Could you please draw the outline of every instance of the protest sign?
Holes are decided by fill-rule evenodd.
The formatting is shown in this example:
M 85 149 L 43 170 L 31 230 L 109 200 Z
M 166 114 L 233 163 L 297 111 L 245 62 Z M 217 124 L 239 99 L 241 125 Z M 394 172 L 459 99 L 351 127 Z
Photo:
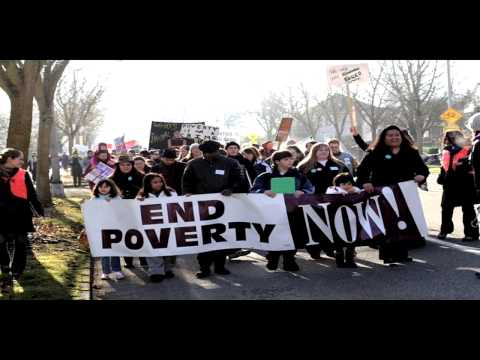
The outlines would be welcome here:
M 114 140 L 115 149 L 116 151 L 121 153 L 125 153 L 127 150 L 124 140 L 124 136 L 116 138 Z
M 357 83 L 359 84 L 368 82 L 369 77 L 369 73 L 368 64 L 350 64 L 346 65 L 327 66 L 327 76 L 328 82 L 331 87 L 342 87 L 348 84 Z
M 279 251 L 321 244 L 324 248 L 350 244 L 361 246 L 376 244 L 386 240 L 410 242 L 427 235 L 427 227 L 415 182 L 409 181 L 386 187 L 378 187 L 373 194 L 362 193 L 343 195 L 304 195 L 298 198 L 291 195 L 281 195 L 271 198 L 263 194 L 238 194 L 228 197 L 217 194 L 211 194 L 138 200 L 104 201 L 87 201 L 82 207 L 92 256 L 166 256 L 199 253 L 213 250 L 243 248 L 273 251 Z
M 193 143 L 195 139 L 187 138 L 182 138 L 181 133 L 182 125 L 186 125 L 187 123 L 166 122 L 152 122 L 150 137 L 149 148 L 152 149 L 165 149 L 170 146 L 179 147 L 185 143 L 189 145 Z M 189 123 L 187 124 L 194 125 L 205 125 L 201 122 L 199 123 Z
M 290 131 L 292 126 L 293 118 L 282 118 L 282 119 L 277 132 L 276 139 L 277 142 L 281 143 L 287 140 Z
M 217 127 L 209 126 L 201 124 L 182 124 L 181 128 L 180 133 L 183 137 L 196 140 L 196 141 L 203 140 L 211 140 L 218 141 L 219 135 L 219 128 Z
M 109 177 L 114 174 L 114 169 L 113 169 L 107 165 L 101 162 L 99 162 L 94 169 L 87 174 L 86 173 L 85 179 L 92 182 L 96 184 L 101 180 Z
M 271 191 L 278 194 L 293 194 L 295 191 L 295 178 L 293 177 L 281 177 L 279 178 L 272 178 L 271 181 Z

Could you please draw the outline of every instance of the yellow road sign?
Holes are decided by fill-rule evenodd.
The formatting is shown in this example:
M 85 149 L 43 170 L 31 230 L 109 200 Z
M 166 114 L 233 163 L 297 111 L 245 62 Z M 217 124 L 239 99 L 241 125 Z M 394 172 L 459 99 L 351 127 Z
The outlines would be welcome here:
M 453 108 L 448 108 L 445 112 L 441 114 L 441 119 L 449 123 L 453 123 L 457 121 L 462 118 L 463 115 L 459 112 Z

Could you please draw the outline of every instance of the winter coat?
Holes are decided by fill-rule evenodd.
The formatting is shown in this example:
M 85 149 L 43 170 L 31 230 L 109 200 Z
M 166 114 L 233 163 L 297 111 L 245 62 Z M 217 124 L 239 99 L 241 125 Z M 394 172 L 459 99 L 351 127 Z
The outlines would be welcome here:
M 37 197 L 36 191 L 34 187 L 31 179 L 28 173 L 25 173 L 25 183 L 27 190 L 27 199 L 17 197 L 12 194 L 10 183 L 11 178 L 16 175 L 19 169 L 14 169 L 11 173 L 10 177 L 0 176 L 0 233 L 5 234 L 9 233 L 22 234 L 35 231 L 33 225 L 32 219 L 33 215 L 31 207 L 33 207 L 38 214 L 42 216 L 44 215 L 43 208 Z
M 310 194 L 314 192 L 314 188 L 313 186 L 306 176 L 301 173 L 301 172 L 294 168 L 289 169 L 284 175 L 281 175 L 278 169 L 274 168 L 271 173 L 264 173 L 260 175 L 256 178 L 253 186 L 250 192 L 257 193 L 262 193 L 268 190 L 271 190 L 271 178 L 290 177 L 295 177 L 295 191 L 302 191 L 307 194 Z
M 348 168 L 342 163 L 338 163 L 331 160 L 327 160 L 325 166 L 318 162 L 317 162 L 315 167 L 305 173 L 305 167 L 304 165 L 299 168 L 300 172 L 306 175 L 309 180 L 315 188 L 315 194 L 325 194 L 327 188 L 333 185 L 333 181 L 334 177 L 340 173 L 345 172 L 349 172 Z
M 140 173 L 132 167 L 132 170 L 127 174 L 122 173 L 117 166 L 117 169 L 110 179 L 113 180 L 120 190 L 121 190 L 123 199 L 135 199 L 138 193 L 143 185 L 143 181 L 144 175 Z
M 176 161 L 171 165 L 166 165 L 162 162 L 155 164 L 152 168 L 151 173 L 158 173 L 163 175 L 168 186 L 174 189 L 178 195 L 182 195 L 182 178 L 187 164 Z
M 246 184 L 245 192 L 248 192 L 250 189 L 250 182 L 252 185 L 257 175 L 254 167 L 253 163 L 240 154 L 236 155 L 238 156 L 233 157 L 229 156 L 229 158 L 234 159 L 238 161 L 240 165 L 242 170 L 242 174 L 245 180 L 244 180 Z M 247 173 L 250 180 L 249 184 L 247 177 Z
M 451 206 L 455 207 L 464 204 L 474 203 L 476 195 L 473 168 L 469 160 L 470 152 L 470 148 L 463 148 L 448 146 L 444 149 L 442 156 L 443 160 L 441 170 L 437 180 L 438 183 L 443 186 L 442 203 L 441 201 L 442 206 Z
M 73 157 L 71 163 L 71 173 L 72 177 L 81 177 L 83 173 L 82 164 L 81 166 L 80 159 L 77 157 Z
M 385 186 L 394 184 L 405 181 L 413 180 L 416 175 L 422 175 L 426 178 L 429 174 L 428 168 L 423 161 L 418 151 L 414 149 L 401 149 L 398 154 L 394 154 L 389 150 L 385 151 L 369 151 L 366 155 L 357 169 L 357 185 L 362 186 L 366 183 L 371 183 L 375 186 Z
M 196 194 L 218 193 L 228 189 L 235 193 L 241 192 L 241 170 L 238 162 L 221 155 L 216 159 L 209 161 L 204 158 L 192 159 L 187 165 L 182 180 L 182 193 L 185 194 L 189 193 Z
M 470 162 L 472 166 L 474 174 L 474 178 L 475 186 L 477 192 L 480 192 L 480 134 L 477 134 L 474 139 L 472 146 L 472 150 L 470 156 Z M 480 201 L 480 200 L 477 195 L 477 197 L 476 202 Z

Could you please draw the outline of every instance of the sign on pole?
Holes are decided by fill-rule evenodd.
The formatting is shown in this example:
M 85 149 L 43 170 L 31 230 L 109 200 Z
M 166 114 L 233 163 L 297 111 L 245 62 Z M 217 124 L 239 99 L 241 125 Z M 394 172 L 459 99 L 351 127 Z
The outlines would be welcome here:
M 357 127 L 356 114 L 355 107 L 350 92 L 350 84 L 360 84 L 367 83 L 369 79 L 369 73 L 368 64 L 350 64 L 346 65 L 327 66 L 327 76 L 329 87 L 341 87 L 346 86 L 348 107 L 352 127 Z
M 449 107 L 445 112 L 441 114 L 440 118 L 446 122 L 446 124 L 445 129 L 444 127 L 445 132 L 452 131 L 457 131 L 461 130 L 457 123 L 462 117 L 462 113 L 451 107 Z
M 286 117 L 281 120 L 279 127 L 277 131 L 276 140 L 279 144 L 287 140 L 290 131 L 292 126 L 293 118 Z
M 368 64 L 357 64 L 353 65 L 345 65 L 327 66 L 327 75 L 329 86 L 334 87 L 342 87 L 349 84 L 356 83 L 364 83 L 368 82 L 369 78 L 369 73 Z

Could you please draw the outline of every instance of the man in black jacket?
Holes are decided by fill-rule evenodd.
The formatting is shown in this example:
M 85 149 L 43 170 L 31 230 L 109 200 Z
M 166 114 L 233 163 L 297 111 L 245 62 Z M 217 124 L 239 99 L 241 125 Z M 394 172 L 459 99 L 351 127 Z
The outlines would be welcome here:
M 191 160 L 187 165 L 182 180 L 182 192 L 187 196 L 195 194 L 199 194 L 220 193 L 225 196 L 229 196 L 234 193 L 240 192 L 241 184 L 241 171 L 238 162 L 223 156 L 219 155 L 220 144 L 214 141 L 206 141 L 200 145 L 200 149 L 203 153 L 203 157 Z M 225 268 L 226 255 L 232 250 L 219 250 L 197 254 L 197 258 L 200 268 L 200 272 L 196 274 L 198 278 L 204 278 L 210 275 L 210 266 L 214 262 L 214 269 L 216 274 L 227 275 L 231 273 Z
M 175 149 L 165 149 L 161 157 L 160 162 L 153 166 L 151 172 L 158 173 L 163 175 L 166 181 L 168 186 L 174 189 L 178 195 L 182 195 L 182 179 L 186 164 L 176 161 L 176 153 Z

